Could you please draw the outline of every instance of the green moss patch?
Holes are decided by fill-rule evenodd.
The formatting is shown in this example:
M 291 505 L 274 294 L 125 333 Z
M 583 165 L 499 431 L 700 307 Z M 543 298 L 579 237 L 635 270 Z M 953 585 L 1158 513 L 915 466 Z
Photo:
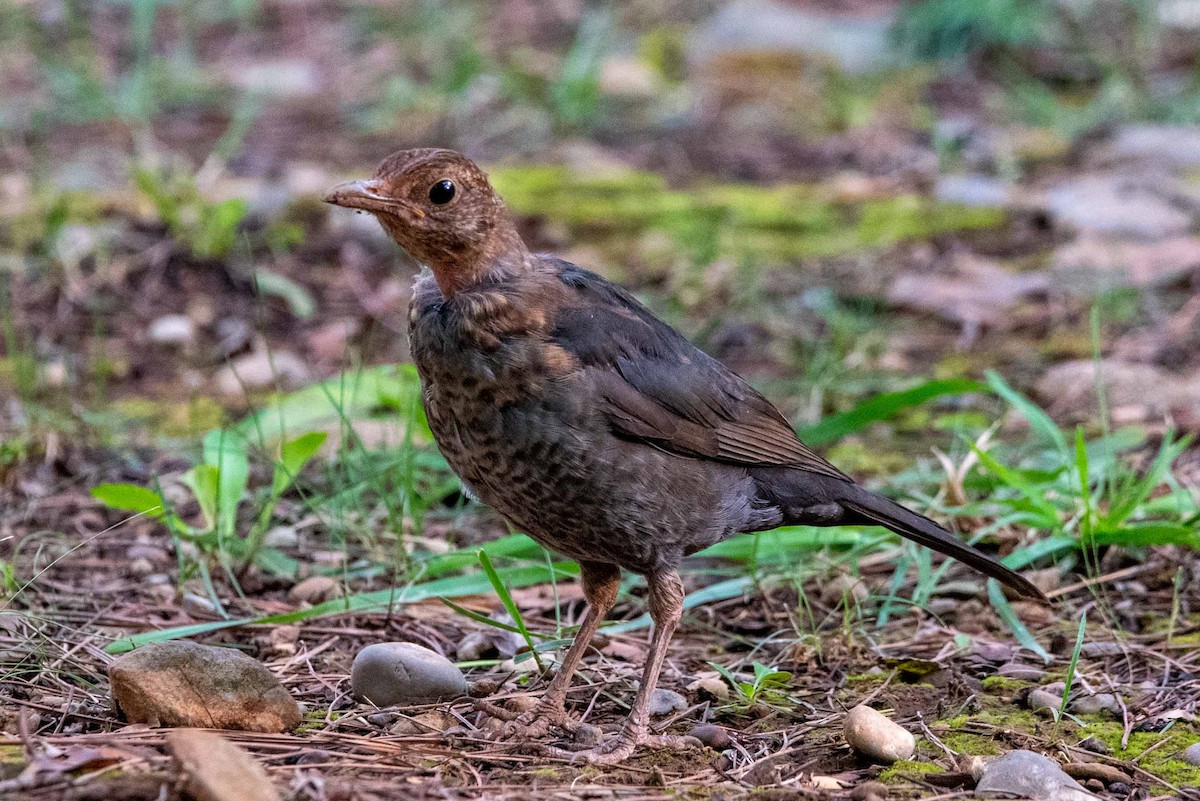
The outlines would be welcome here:
M 744 184 L 715 184 L 682 190 L 669 188 L 660 175 L 629 170 L 614 170 L 586 174 L 555 166 L 500 167 L 490 173 L 494 183 L 515 211 L 544 218 L 571 228 L 574 240 L 625 247 L 640 234 L 651 231 L 667 234 L 681 253 L 698 265 L 729 258 L 733 263 L 781 263 L 810 257 L 833 256 L 886 247 L 905 241 L 929 239 L 940 234 L 1001 226 L 1008 220 L 1003 210 L 943 204 L 915 194 L 847 199 L 820 185 L 790 184 L 767 187 Z

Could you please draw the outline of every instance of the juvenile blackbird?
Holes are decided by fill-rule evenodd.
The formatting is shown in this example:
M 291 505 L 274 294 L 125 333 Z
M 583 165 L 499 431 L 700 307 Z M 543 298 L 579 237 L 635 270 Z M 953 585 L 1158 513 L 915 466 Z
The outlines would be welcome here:
M 737 534 L 790 525 L 878 525 L 960 560 L 1025 596 L 1042 597 L 1036 586 L 926 518 L 864 488 L 803 444 L 774 406 L 738 376 L 698 349 L 619 286 L 555 256 L 530 253 L 483 171 L 466 157 L 443 148 L 399 151 L 384 160 L 373 178 L 339 185 L 324 198 L 328 203 L 371 212 L 400 246 L 428 269 L 415 282 L 409 325 L 412 355 L 423 382 L 423 403 L 438 446 L 468 488 L 534 540 L 579 562 L 588 609 L 572 645 L 537 707 L 508 725 L 509 734 L 536 735 L 571 724 L 563 706 L 569 683 L 601 621 L 616 601 L 620 567 L 646 576 L 654 630 L 642 680 L 630 713 L 619 734 L 584 755 L 591 762 L 615 764 L 641 744 L 673 741 L 648 735 L 648 704 L 680 615 L 684 593 L 677 570 L 683 557 Z

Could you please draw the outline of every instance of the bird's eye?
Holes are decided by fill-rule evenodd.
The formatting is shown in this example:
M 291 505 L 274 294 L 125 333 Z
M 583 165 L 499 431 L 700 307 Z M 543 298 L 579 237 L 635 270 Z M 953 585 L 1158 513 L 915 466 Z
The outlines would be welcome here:
M 443 180 L 434 184 L 429 191 L 429 198 L 432 203 L 440 205 L 446 204 L 452 200 L 456 192 L 456 188 L 453 182 L 449 180 Z

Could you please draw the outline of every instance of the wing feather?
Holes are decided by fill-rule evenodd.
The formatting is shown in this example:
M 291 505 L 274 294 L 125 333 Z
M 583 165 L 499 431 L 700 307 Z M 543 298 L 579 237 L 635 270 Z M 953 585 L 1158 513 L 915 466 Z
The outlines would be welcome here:
M 614 432 L 683 455 L 756 466 L 789 466 L 846 480 L 850 478 L 803 444 L 777 409 L 745 381 L 687 341 L 625 291 L 594 274 L 564 262 L 559 262 L 561 280 L 575 293 L 561 314 L 550 339 L 576 357 L 597 393 Z

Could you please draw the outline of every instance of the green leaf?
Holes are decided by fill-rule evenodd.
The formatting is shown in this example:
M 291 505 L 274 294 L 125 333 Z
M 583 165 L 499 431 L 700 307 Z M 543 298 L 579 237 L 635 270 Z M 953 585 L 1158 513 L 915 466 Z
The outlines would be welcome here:
M 239 434 L 229 430 L 218 429 L 207 433 L 203 443 L 204 463 L 216 469 L 216 517 L 218 534 L 223 537 L 233 537 L 236 533 L 237 511 L 247 487 L 249 478 L 249 463 L 246 440 Z
M 280 457 L 275 466 L 272 493 L 277 497 L 287 490 L 306 464 L 317 452 L 327 439 L 327 432 L 317 431 L 305 434 L 285 443 L 280 450 Z
M 91 492 L 91 496 L 109 508 L 138 513 L 157 519 L 162 519 L 166 513 L 166 503 L 161 494 L 147 488 L 131 484 L 119 483 L 109 483 L 96 486 Z
M 818 447 L 834 442 L 871 424 L 891 417 L 903 410 L 914 407 L 940 396 L 978 392 L 987 389 L 981 382 L 965 379 L 945 379 L 928 381 L 910 389 L 879 395 L 865 401 L 848 411 L 826 417 L 814 425 L 801 428 L 798 435 L 809 445 Z
M 290 393 L 273 397 L 260 412 L 251 415 L 236 426 L 236 431 L 263 447 L 295 436 L 299 433 L 336 427 L 348 420 L 363 418 L 381 408 L 414 408 L 417 433 L 424 441 L 431 441 L 432 437 L 420 405 L 420 381 L 413 364 L 400 365 L 388 365 L 352 371 Z
M 209 531 L 215 531 L 217 526 L 218 497 L 219 493 L 218 485 L 219 481 L 218 469 L 213 465 L 202 464 L 193 466 L 180 477 L 181 482 L 191 490 L 199 505 L 206 524 L 205 528 Z

